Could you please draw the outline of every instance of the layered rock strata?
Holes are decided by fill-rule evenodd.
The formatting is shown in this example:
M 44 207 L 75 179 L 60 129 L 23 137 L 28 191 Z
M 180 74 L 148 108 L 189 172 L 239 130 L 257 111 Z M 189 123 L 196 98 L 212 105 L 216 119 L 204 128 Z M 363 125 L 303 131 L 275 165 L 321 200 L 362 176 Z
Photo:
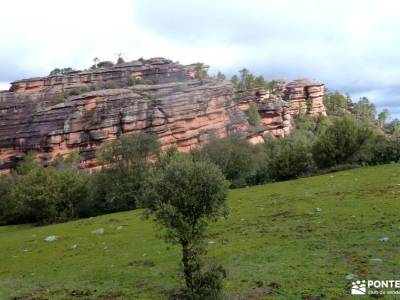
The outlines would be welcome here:
M 205 73 L 208 66 L 196 64 L 184 66 L 163 58 L 154 58 L 109 66 L 88 71 L 76 71 L 66 74 L 15 81 L 9 91 L 0 91 L 0 172 L 7 172 L 17 164 L 29 150 L 37 150 L 37 158 L 44 163 L 50 162 L 58 155 L 64 156 L 72 152 L 78 152 L 83 158 L 82 167 L 91 168 L 96 166 L 95 151 L 103 142 L 142 131 L 156 134 L 163 149 L 174 146 L 180 151 L 189 151 L 207 142 L 211 136 L 222 137 L 230 136 L 249 139 L 253 143 L 259 143 L 272 136 L 282 137 L 289 134 L 293 125 L 291 121 L 293 115 L 304 111 L 312 115 L 324 114 L 325 110 L 322 102 L 323 92 L 323 85 L 302 81 L 287 84 L 281 80 L 274 90 L 259 89 L 243 92 L 235 92 L 230 82 L 199 76 L 199 72 Z M 250 126 L 246 113 L 251 103 L 255 104 L 261 117 L 261 124 L 257 126 Z
M 323 103 L 324 91 L 324 84 L 312 82 L 306 79 L 298 79 L 300 80 L 295 80 L 288 84 L 285 88 L 283 98 L 285 100 L 289 103 L 290 107 L 290 113 L 293 115 L 300 114 L 306 114 L 314 116 L 321 115 L 326 115 L 325 107 Z

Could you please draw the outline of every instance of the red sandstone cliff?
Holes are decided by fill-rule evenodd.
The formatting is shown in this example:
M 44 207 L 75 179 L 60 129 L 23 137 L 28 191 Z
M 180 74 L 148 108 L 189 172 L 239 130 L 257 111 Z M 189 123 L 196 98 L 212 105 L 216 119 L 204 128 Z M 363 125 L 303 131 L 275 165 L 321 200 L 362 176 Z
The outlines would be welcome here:
M 30 150 L 37 150 L 39 159 L 45 163 L 50 161 L 58 155 L 64 155 L 77 150 L 83 158 L 82 167 L 95 167 L 94 151 L 104 141 L 114 139 L 123 134 L 131 134 L 141 131 L 152 132 L 158 136 L 163 149 L 174 146 L 181 151 L 188 151 L 206 142 L 211 135 L 219 137 L 236 136 L 247 138 L 254 143 L 261 142 L 270 135 L 284 136 L 290 133 L 292 115 L 301 112 L 317 115 L 325 112 L 322 101 L 323 85 L 302 81 L 280 85 L 284 95 L 283 99 L 273 91 L 259 89 L 251 91 L 236 93 L 229 82 L 208 78 L 199 80 L 195 78 L 199 67 L 195 65 L 184 66 L 162 58 L 146 59 L 88 71 L 73 72 L 69 74 L 15 81 L 9 91 L 0 92 L 0 172 L 9 170 Z M 264 125 L 259 128 L 251 127 L 244 112 L 251 102 L 256 104 Z M 61 94 L 83 87 L 88 91 L 59 100 Z M 127 84 L 132 80 L 138 84 Z

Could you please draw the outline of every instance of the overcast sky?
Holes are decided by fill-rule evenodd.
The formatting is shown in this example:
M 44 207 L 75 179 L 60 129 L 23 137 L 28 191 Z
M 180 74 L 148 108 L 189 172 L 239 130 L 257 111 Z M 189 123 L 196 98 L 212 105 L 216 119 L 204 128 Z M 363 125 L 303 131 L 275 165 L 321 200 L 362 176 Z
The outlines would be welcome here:
M 400 116 L 400 5 L 397 1 L 379 0 L 314 0 L 289 1 L 281 0 L 226 0 L 150 0 L 120 0 L 116 1 L 86 0 L 14 0 L 0 2 L 0 89 L 8 88 L 7 82 L 27 77 L 46 75 L 56 67 L 88 68 L 95 56 L 103 60 L 116 60 L 116 53 L 122 52 L 126 60 L 163 56 L 183 63 L 204 62 L 211 65 L 211 74 L 220 71 L 230 75 L 244 67 L 269 79 L 283 78 L 289 80 L 306 77 L 325 83 L 329 89 L 350 93 L 354 100 L 365 94 L 378 105 L 378 109 L 389 108 L 393 116 Z

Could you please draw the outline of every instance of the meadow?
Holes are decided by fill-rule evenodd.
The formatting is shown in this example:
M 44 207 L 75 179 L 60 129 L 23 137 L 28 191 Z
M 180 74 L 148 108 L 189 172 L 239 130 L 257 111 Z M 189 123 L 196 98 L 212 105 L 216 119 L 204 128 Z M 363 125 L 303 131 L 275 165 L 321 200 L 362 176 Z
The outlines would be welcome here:
M 227 299 L 350 299 L 350 282 L 359 279 L 399 279 L 400 257 L 400 163 L 373 167 L 368 167 L 294 180 L 233 190 L 229 191 L 230 216 L 226 219 L 221 219 L 209 228 L 207 239 L 210 258 L 219 261 L 228 271 L 225 286 Z M 0 299 L 166 299 L 173 290 L 183 283 L 179 274 L 180 248 L 168 246 L 160 237 L 160 231 L 151 220 L 144 219 L 142 209 L 46 226 L 18 225 L 0 227 Z M 45 241 L 46 236 L 57 236 L 56 241 Z M 100 228 L 105 229 L 103 234 L 93 233 Z

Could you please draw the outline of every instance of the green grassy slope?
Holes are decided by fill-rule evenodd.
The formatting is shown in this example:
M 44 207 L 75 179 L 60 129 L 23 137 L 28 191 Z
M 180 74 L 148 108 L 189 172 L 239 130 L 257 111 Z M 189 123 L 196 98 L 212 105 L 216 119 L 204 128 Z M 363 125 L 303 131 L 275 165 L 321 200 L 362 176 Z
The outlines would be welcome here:
M 209 229 L 209 255 L 222 263 L 228 270 L 226 288 L 229 298 L 256 299 L 297 299 L 308 296 L 325 296 L 330 299 L 348 298 L 350 281 L 345 278 L 350 272 L 362 279 L 400 279 L 400 164 L 352 170 L 297 180 L 230 191 L 229 200 L 231 215 L 227 220 L 221 220 Z M 151 222 L 141 218 L 142 211 L 138 210 L 43 227 L 19 226 L 0 227 L 0 299 L 8 299 L 12 296 L 23 295 L 40 295 L 48 299 L 165 299 L 167 293 L 181 282 L 178 275 L 179 248 L 169 247 L 155 236 L 157 232 Z M 55 234 L 60 238 L 53 242 L 45 242 L 44 237 Z M 96 235 L 90 232 L 101 227 L 105 229 L 104 235 Z M 390 237 L 388 242 L 377 241 L 382 237 Z

